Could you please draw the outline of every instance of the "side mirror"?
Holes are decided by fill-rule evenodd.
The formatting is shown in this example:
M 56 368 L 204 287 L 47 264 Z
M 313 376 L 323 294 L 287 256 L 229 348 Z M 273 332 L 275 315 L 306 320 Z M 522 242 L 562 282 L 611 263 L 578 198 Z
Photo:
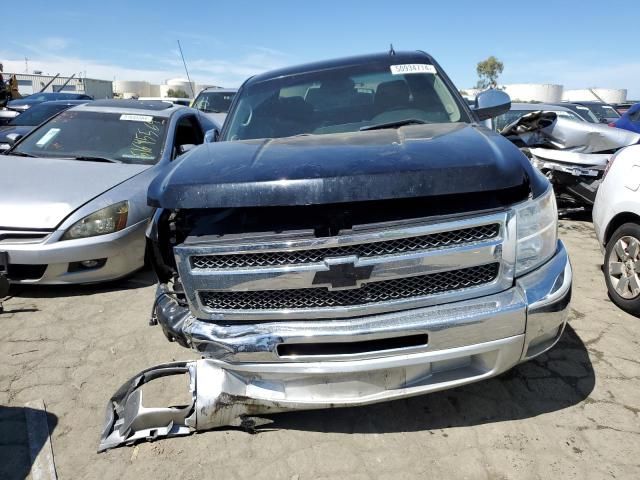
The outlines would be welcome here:
M 219 136 L 219 130 L 216 128 L 209 130 L 205 132 L 204 138 L 204 142 L 207 143 L 212 143 L 217 141 Z
M 24 135 L 16 133 L 12 133 L 5 136 L 8 141 L 9 146 L 12 147 L 21 139 L 22 139 Z
M 478 94 L 475 101 L 475 106 L 471 108 L 476 114 L 480 121 L 496 117 L 509 111 L 511 107 L 511 100 L 508 94 L 502 91 L 493 89 L 489 89 Z
M 183 145 L 179 145 L 177 149 L 178 151 L 178 156 L 182 155 L 195 148 L 198 145 L 192 144 L 181 144 Z

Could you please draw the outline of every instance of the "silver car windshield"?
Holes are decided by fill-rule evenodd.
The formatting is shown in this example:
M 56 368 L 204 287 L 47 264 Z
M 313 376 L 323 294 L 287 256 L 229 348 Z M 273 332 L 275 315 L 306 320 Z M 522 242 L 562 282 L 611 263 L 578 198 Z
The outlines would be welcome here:
M 468 116 L 433 65 L 396 65 L 367 64 L 312 72 L 262 81 L 243 88 L 236 105 L 231 113 L 223 140 L 239 140 L 259 138 L 274 138 L 308 134 L 322 134 L 352 132 L 410 121 L 417 123 L 434 123 L 469 122 Z M 405 71 L 395 67 L 421 67 L 415 71 Z
M 18 144 L 11 154 L 36 157 L 75 158 L 82 160 L 111 161 L 121 163 L 146 164 L 155 164 L 161 156 L 166 132 L 166 119 L 145 115 L 67 110 L 40 127 Z
M 608 105 L 603 105 L 592 103 L 594 104 L 589 104 L 589 108 L 595 115 L 600 121 L 604 120 L 608 118 L 619 118 L 620 116 L 613 108 Z

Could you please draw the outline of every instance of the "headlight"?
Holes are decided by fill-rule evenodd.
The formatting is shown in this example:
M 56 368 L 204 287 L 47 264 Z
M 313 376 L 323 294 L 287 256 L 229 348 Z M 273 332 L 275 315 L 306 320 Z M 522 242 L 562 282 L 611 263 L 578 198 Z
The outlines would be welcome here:
M 63 235 L 61 240 L 66 240 L 84 238 L 116 232 L 125 228 L 126 226 L 129 206 L 127 201 L 123 201 L 97 211 L 80 220 L 70 227 Z
M 546 261 L 554 255 L 557 247 L 557 226 L 558 222 L 557 209 L 553 188 L 549 187 L 547 191 L 537 199 L 526 202 L 516 208 L 517 241 L 516 254 L 516 275 L 521 275 L 532 270 Z

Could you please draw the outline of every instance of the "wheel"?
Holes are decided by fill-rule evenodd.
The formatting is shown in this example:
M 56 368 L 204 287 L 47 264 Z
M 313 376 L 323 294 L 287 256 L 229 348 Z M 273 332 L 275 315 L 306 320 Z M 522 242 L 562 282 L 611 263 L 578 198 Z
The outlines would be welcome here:
M 626 223 L 619 227 L 613 234 L 606 246 L 604 265 L 605 280 L 610 297 L 614 303 L 624 310 L 635 315 L 640 315 L 640 225 L 633 223 Z

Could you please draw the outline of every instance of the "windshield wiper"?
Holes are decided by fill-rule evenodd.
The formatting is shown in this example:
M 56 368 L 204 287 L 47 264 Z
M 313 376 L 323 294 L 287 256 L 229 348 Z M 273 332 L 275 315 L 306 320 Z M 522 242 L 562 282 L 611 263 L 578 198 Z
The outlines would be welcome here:
M 38 158 L 36 157 L 38 156 L 23 152 L 8 152 L 7 155 L 18 156 L 23 157 Z
M 396 121 L 377 124 L 362 127 L 358 130 L 363 131 L 382 129 L 393 128 L 398 128 L 406 125 L 419 124 L 424 124 L 429 123 L 423 120 L 417 119 L 405 119 Z
M 204 109 L 203 112 L 208 113 L 222 113 L 221 111 L 213 109 Z
M 73 157 L 71 158 L 75 160 L 86 161 L 105 162 L 110 163 L 123 163 L 119 160 L 104 157 L 92 156 L 78 156 L 77 157 Z

